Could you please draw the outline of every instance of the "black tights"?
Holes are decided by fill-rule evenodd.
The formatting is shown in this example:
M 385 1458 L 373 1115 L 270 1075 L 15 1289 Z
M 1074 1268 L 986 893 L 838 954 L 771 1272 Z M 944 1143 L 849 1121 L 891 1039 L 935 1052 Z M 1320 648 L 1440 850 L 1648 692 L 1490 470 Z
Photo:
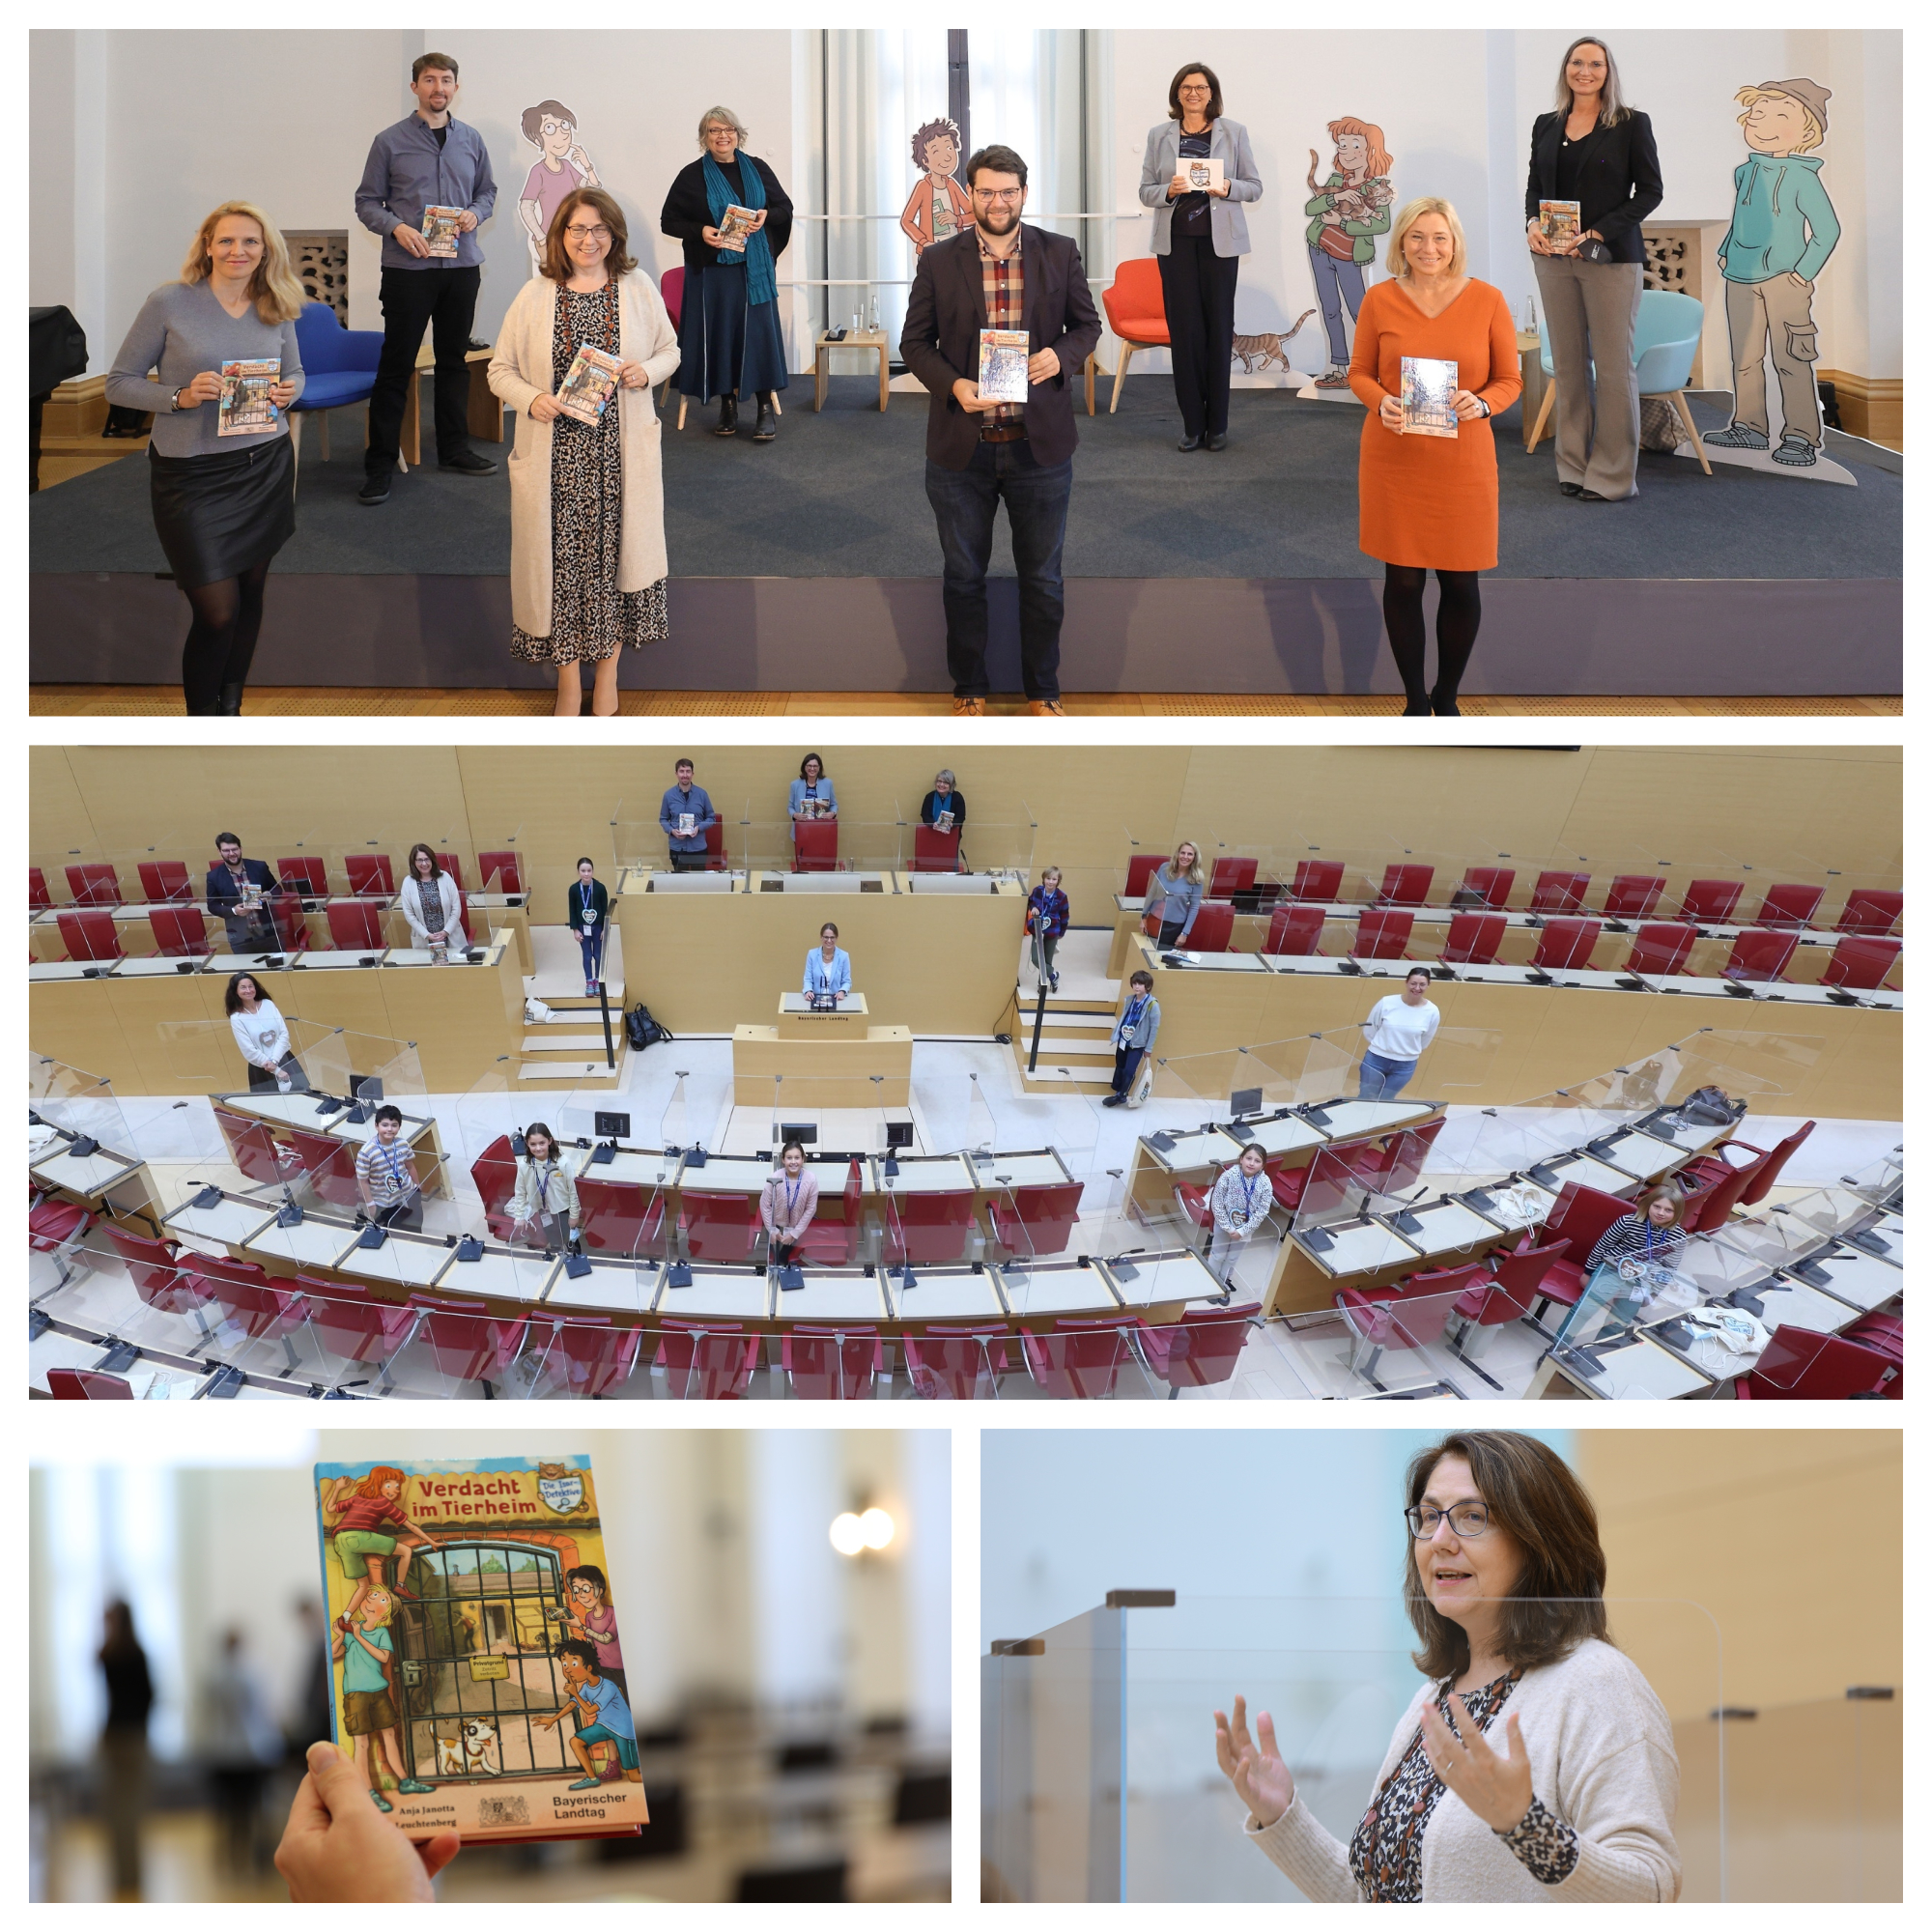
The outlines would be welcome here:
M 260 632 L 269 564 L 267 560 L 241 575 L 185 590 L 193 617 L 183 650 L 182 678 L 187 715 L 218 715 L 226 693 L 232 693 L 238 705 Z
M 1422 599 L 1429 571 L 1422 568 L 1386 564 L 1382 610 L 1389 642 L 1409 703 L 1454 700 L 1473 648 L 1481 619 L 1479 579 L 1474 571 L 1437 571 L 1439 601 L 1436 622 L 1437 676 L 1433 694 L 1425 681 L 1426 629 Z

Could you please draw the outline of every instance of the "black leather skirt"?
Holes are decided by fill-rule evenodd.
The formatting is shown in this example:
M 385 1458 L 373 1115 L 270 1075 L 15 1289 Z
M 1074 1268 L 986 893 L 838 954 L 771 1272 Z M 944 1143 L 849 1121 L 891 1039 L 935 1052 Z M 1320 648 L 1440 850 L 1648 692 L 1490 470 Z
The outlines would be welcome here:
M 295 531 L 295 465 L 291 440 L 285 433 L 260 444 L 188 457 L 167 457 L 150 449 L 152 505 L 157 536 L 177 582 L 191 589 L 239 575 L 270 560 Z

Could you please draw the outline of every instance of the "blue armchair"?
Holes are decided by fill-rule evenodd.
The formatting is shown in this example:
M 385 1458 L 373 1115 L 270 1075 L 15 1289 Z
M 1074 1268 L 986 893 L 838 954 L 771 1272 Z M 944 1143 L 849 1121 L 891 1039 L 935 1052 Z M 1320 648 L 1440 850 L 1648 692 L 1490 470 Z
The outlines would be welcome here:
M 308 302 L 295 324 L 304 370 L 303 393 L 290 408 L 290 426 L 298 458 L 301 416 L 310 412 L 320 415 L 321 460 L 329 460 L 328 411 L 367 401 L 372 391 L 384 338 L 381 330 L 349 330 L 340 326 L 332 306 L 324 302 Z
M 1645 290 L 1641 292 L 1633 341 L 1633 358 L 1639 397 L 1668 396 L 1706 475 L 1713 473 L 1685 395 L 1701 334 L 1704 305 L 1694 298 L 1674 291 Z M 1525 446 L 1532 452 L 1544 434 L 1556 395 L 1555 374 L 1546 334 L 1539 356 L 1547 382 L 1542 405 Z

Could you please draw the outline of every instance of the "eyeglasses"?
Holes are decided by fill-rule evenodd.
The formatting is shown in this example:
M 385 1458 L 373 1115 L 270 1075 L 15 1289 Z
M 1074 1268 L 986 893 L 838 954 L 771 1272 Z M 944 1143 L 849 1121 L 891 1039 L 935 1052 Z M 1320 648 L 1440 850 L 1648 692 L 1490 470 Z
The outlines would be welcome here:
M 1195 94 L 1208 95 L 1212 90 L 1205 84 L 1187 84 L 1183 83 L 1178 91 L 1182 95 Z
M 1446 1513 L 1428 1505 L 1408 1508 L 1403 1513 L 1412 1538 L 1426 1541 L 1433 1538 L 1446 1516 L 1455 1534 L 1463 1540 L 1473 1540 L 1487 1533 L 1492 1524 L 1487 1505 L 1471 1502 L 1455 1505 Z
M 611 239 L 611 232 L 609 227 L 602 225 L 591 226 L 572 225 L 563 231 L 568 240 L 580 242 L 587 241 L 608 242 Z
M 1002 203 L 1010 205 L 1018 203 L 1023 197 L 1026 190 L 1022 187 L 1000 190 L 984 190 L 975 187 L 972 191 L 976 198 L 983 201 Z

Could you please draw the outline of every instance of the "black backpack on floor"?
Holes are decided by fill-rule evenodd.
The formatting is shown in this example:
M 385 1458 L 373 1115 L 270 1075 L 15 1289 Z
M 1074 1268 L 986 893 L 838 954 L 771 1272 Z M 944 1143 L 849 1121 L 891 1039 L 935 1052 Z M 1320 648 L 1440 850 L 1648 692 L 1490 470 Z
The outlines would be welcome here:
M 640 1003 L 631 1010 L 626 1019 L 626 1031 L 630 1048 L 635 1051 L 641 1051 L 654 1043 L 670 1041 L 674 1037 L 669 1030 L 655 1021 L 645 1006 Z

